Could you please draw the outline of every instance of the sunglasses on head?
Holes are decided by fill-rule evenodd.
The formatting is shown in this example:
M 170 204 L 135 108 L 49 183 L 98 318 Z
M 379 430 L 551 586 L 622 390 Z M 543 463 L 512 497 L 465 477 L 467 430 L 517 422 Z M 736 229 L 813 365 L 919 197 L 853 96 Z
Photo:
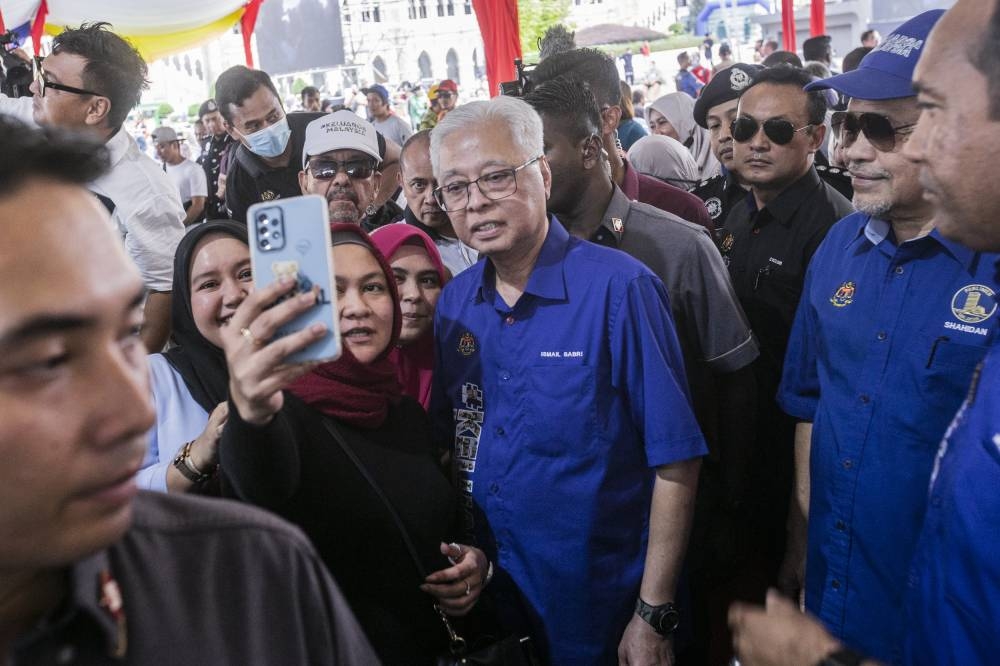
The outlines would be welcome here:
M 333 160 L 315 160 L 309 162 L 308 168 L 315 180 L 331 180 L 336 178 L 338 172 L 342 169 L 350 179 L 365 179 L 370 177 L 375 169 L 374 164 L 366 160 L 337 161 Z
M 750 141 L 758 132 L 763 125 L 764 134 L 768 139 L 778 145 L 784 145 L 790 143 L 797 132 L 813 127 L 812 123 L 796 129 L 790 121 L 779 119 L 768 119 L 761 124 L 755 119 L 749 116 L 740 116 L 731 124 L 731 131 L 733 138 L 736 142 L 743 143 Z
M 843 148 L 848 148 L 857 140 L 859 133 L 863 133 L 871 145 L 881 152 L 891 152 L 896 147 L 896 136 L 900 134 L 908 134 L 917 123 L 893 126 L 889 117 L 880 114 L 868 112 L 861 113 L 845 112 L 835 112 L 832 117 L 832 125 L 838 133 L 839 140 Z

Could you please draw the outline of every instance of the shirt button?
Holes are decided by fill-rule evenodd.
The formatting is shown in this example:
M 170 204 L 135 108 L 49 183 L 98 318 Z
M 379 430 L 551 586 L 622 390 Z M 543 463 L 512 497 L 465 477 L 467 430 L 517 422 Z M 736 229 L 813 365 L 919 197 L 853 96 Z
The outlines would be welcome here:
M 882 331 L 879 331 L 877 335 L 877 339 L 881 341 L 886 340 L 887 336 L 886 332 Z
M 853 466 L 853 461 L 850 459 L 845 459 L 842 463 L 844 469 L 846 470 L 850 470 Z
M 598 233 L 596 237 L 597 240 L 604 240 L 605 236 L 603 232 L 599 233 Z
M 495 431 L 497 435 L 501 437 L 505 435 L 505 431 L 503 427 L 498 427 Z
M 866 404 L 866 405 L 870 402 L 870 398 L 867 394 L 863 394 L 860 396 L 860 400 L 862 404 Z
M 752 234 L 757 235 L 759 235 L 760 231 L 761 230 L 757 227 L 754 227 L 752 230 Z
M 74 647 L 71 645 L 65 645 L 59 649 L 56 655 L 56 660 L 58 664 L 68 664 L 74 661 L 76 655 Z
M 837 530 L 842 532 L 846 530 L 846 525 L 843 520 L 838 520 L 835 525 Z
M 513 315 L 508 315 L 504 320 L 507 325 L 511 325 L 515 323 L 515 319 Z
M 492 494 L 496 494 L 499 492 L 500 488 L 498 483 L 494 482 L 490 484 L 490 491 Z
M 509 381 L 511 377 L 510 373 L 506 371 L 505 371 L 501 373 L 501 379 L 504 381 Z
M 841 585 L 840 581 L 836 579 L 834 579 L 831 583 L 831 587 L 835 590 L 839 590 Z
M 902 275 L 904 272 L 904 268 L 901 266 L 896 266 L 895 271 L 896 275 Z

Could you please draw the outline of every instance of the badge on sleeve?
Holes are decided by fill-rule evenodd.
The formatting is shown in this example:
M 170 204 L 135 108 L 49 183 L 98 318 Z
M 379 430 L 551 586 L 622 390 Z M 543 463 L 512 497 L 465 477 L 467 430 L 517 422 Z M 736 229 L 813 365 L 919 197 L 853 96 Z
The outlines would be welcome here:
M 856 286 L 853 281 L 844 281 L 829 301 L 836 307 L 844 307 L 852 303 L 855 294 Z

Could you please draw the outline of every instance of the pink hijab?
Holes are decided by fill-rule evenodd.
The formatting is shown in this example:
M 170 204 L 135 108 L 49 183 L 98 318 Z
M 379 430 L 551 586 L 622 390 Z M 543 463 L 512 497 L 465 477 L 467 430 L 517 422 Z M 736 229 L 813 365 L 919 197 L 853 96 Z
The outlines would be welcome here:
M 434 350 L 433 329 L 421 338 L 404 347 L 396 346 L 388 358 L 396 367 L 398 378 L 403 388 L 403 393 L 416 399 L 425 409 L 429 408 L 434 362 Z M 437 271 L 443 287 L 448 275 L 437 248 L 431 238 L 417 227 L 408 224 L 398 223 L 380 227 L 371 234 L 372 242 L 391 264 L 395 254 L 402 245 L 415 245 L 424 248 L 431 262 Z

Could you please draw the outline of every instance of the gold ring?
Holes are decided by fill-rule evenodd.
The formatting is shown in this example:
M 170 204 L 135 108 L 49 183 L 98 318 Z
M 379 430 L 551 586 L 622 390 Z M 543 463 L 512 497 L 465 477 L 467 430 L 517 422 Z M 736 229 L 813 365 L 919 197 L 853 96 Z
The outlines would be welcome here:
M 254 346 L 258 346 L 260 343 L 255 337 L 247 326 L 240 329 L 241 335 Z
M 465 582 L 466 588 L 465 595 L 468 596 L 471 594 L 471 586 L 467 578 L 464 582 Z

